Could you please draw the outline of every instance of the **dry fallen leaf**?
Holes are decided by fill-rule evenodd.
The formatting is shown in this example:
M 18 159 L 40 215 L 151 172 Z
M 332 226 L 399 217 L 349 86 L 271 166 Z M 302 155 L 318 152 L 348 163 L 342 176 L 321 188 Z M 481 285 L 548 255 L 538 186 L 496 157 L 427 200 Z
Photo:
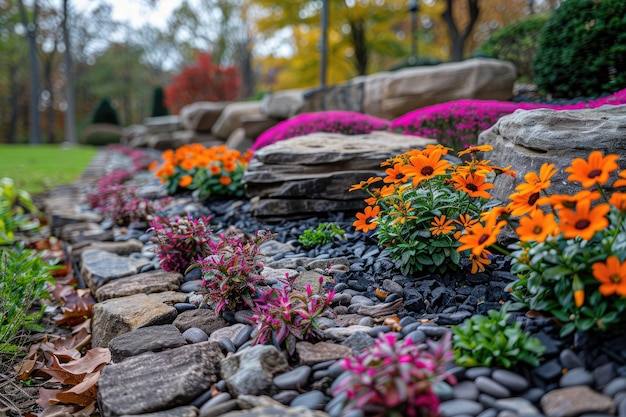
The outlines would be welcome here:
M 100 371 L 89 374 L 87 374 L 82 382 L 67 390 L 61 391 L 57 393 L 56 398 L 59 402 L 69 404 L 76 404 L 86 406 L 96 401 L 97 399 L 97 382 L 100 375 Z

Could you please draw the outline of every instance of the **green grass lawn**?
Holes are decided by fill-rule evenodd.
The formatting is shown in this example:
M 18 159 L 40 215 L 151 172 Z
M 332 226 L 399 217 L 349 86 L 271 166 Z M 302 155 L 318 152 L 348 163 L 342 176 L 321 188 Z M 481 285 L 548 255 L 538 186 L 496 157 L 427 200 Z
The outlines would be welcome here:
M 25 190 L 32 194 L 36 194 L 53 188 L 59 185 L 73 182 L 85 169 L 97 152 L 97 147 L 77 146 L 67 147 L 60 145 L 12 145 L 0 144 L 0 178 L 9 177 L 13 179 L 17 188 Z

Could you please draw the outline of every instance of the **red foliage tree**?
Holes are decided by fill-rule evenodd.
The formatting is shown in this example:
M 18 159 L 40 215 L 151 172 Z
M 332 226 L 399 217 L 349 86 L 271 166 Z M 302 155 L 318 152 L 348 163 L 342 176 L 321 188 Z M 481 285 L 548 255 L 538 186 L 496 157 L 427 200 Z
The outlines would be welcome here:
M 211 53 L 198 53 L 195 63 L 182 69 L 180 73 L 174 77 L 172 81 L 164 90 L 165 96 L 164 100 L 165 104 L 172 113 L 177 114 L 184 105 L 199 101 L 230 101 L 237 98 L 241 83 L 237 68 L 233 66 L 223 67 L 211 62 Z

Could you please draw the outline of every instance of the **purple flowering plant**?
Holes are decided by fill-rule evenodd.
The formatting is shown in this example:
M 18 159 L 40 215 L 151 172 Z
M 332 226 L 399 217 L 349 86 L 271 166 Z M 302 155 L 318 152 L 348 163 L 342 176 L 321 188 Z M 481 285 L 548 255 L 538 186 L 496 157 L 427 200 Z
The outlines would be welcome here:
M 378 130 L 387 130 L 389 124 L 388 120 L 383 119 L 356 112 L 348 111 L 324 111 L 320 112 L 304 113 L 279 123 L 261 134 L 254 143 L 251 150 L 254 151 L 274 143 L 293 137 L 305 135 L 316 132 L 338 133 L 348 135 L 366 134 Z
M 152 221 L 150 231 L 154 231 L 155 235 L 149 240 L 156 244 L 156 254 L 164 271 L 173 272 L 184 272 L 187 267 L 202 258 L 212 253 L 211 241 L 213 236 L 209 216 L 194 218 L 189 215 L 185 218 L 164 218 L 158 217 Z
M 429 340 L 424 344 L 416 344 L 409 338 L 398 341 L 394 333 L 381 333 L 377 339 L 375 345 L 352 357 L 343 359 L 341 363 L 343 369 L 350 371 L 349 375 L 340 381 L 333 390 L 335 396 L 345 392 L 347 396 L 347 406 L 344 413 L 360 409 L 366 416 L 395 417 L 433 417 L 438 415 L 439 399 L 433 391 L 433 384 L 446 380 L 451 384 L 457 383 L 455 377 L 445 371 L 445 365 L 454 358 L 451 349 L 451 333 L 444 335 L 438 343 Z
M 217 240 L 213 240 L 208 243 L 210 254 L 198 262 L 202 268 L 203 278 L 202 284 L 206 291 L 205 301 L 214 306 L 215 311 L 219 314 L 226 310 L 235 311 L 241 308 L 255 308 L 253 298 L 257 292 L 257 285 L 264 283 L 264 278 L 260 273 L 263 268 L 257 257 L 260 253 L 258 246 L 262 243 L 276 237 L 267 231 L 258 231 L 253 238 L 241 237 L 234 235 L 219 234 Z
M 279 280 L 282 286 L 280 289 L 272 287 L 265 289 L 259 289 L 259 296 L 255 299 L 254 314 L 251 319 L 252 324 L 257 326 L 257 332 L 253 344 L 263 344 L 270 341 L 278 348 L 284 346 L 291 357 L 295 352 L 296 341 L 316 341 L 320 339 L 318 319 L 326 313 L 335 294 L 332 289 L 320 294 L 314 292 L 308 283 L 304 291 L 300 291 L 293 288 L 293 279 L 288 278 Z M 323 279 L 320 275 L 319 283 L 322 287 Z

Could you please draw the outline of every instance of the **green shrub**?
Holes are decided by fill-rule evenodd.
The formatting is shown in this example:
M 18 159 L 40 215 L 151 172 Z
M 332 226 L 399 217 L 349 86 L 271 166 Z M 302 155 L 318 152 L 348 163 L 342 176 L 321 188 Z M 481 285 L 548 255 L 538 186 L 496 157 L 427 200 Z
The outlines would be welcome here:
M 490 309 L 487 316 L 475 315 L 458 326 L 452 326 L 453 335 L 453 347 L 456 363 L 464 367 L 483 366 L 497 366 L 505 368 L 510 368 L 520 362 L 525 362 L 532 366 L 538 366 L 545 347 L 537 338 L 529 336 L 523 331 L 519 320 L 509 324 L 510 314 L 507 313 L 511 302 L 506 302 L 499 311 Z
M 46 287 L 46 282 L 54 283 L 51 273 L 56 267 L 43 261 L 40 255 L 30 250 L 24 249 L 23 244 L 19 243 L 11 250 L 0 251 L 0 309 L 0 354 L 13 354 L 18 353 L 22 344 L 20 337 L 23 331 L 42 330 L 37 324 L 43 313 L 45 306 L 35 310 L 31 309 L 36 301 L 49 296 Z
M 298 242 L 307 247 L 312 247 L 319 244 L 323 245 L 331 242 L 335 236 L 342 239 L 346 238 L 345 232 L 338 226 L 332 223 L 320 223 L 316 229 L 306 229 L 298 238 Z
M 25 191 L 16 188 L 14 182 L 11 178 L 2 178 L 0 181 L 0 245 L 9 245 L 14 243 L 15 233 L 28 232 L 38 230 L 40 225 L 39 220 L 40 213 L 34 204 L 29 193 Z
M 121 135 L 112 133 L 102 132 L 94 132 L 84 137 L 83 144 L 92 146 L 101 147 L 113 144 L 120 144 L 121 140 Z
M 118 117 L 116 110 L 112 107 L 110 102 L 108 98 L 103 98 L 94 112 L 92 119 L 92 124 L 111 124 L 120 125 Z
M 626 85 L 626 2 L 622 0 L 567 0 L 556 10 L 544 27 L 540 37 L 539 46 L 533 65 L 536 83 L 539 89 L 556 97 L 572 98 L 577 97 L 595 97 L 623 89 Z
M 540 34 L 543 27 L 548 20 L 549 15 L 541 14 L 533 15 L 502 28 L 495 32 L 492 37 L 480 46 L 474 53 L 475 56 L 485 56 L 508 61 L 513 62 L 516 66 L 518 73 L 518 80 L 525 82 L 534 82 L 534 75 L 532 69 L 532 62 L 537 52 Z
M 153 99 L 152 106 L 151 117 L 156 117 L 169 115 L 169 112 L 164 103 L 164 91 L 162 87 L 156 87 L 153 92 Z

